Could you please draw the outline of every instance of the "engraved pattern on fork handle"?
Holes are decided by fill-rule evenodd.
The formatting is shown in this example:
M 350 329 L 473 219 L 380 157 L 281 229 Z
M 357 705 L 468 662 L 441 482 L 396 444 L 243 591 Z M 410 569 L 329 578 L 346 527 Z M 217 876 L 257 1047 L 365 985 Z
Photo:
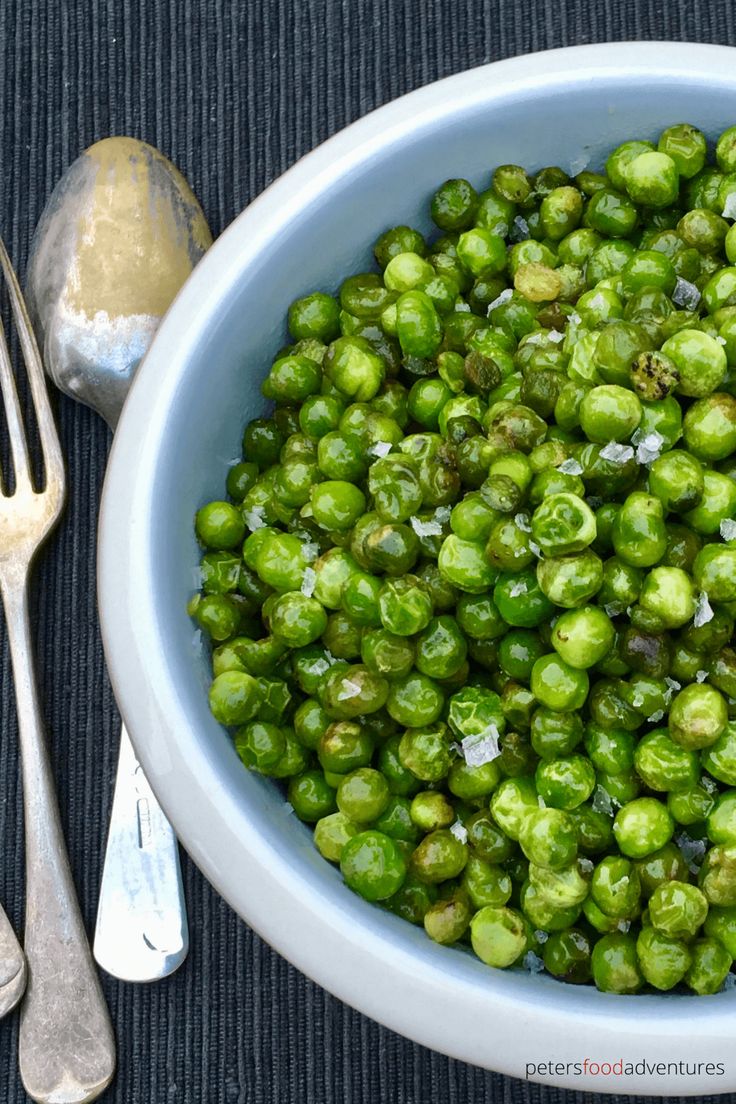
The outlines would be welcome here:
M 172 828 L 165 816 L 138 761 L 124 725 L 121 731 L 119 759 L 99 899 L 93 950 L 96 960 L 106 971 L 122 980 L 134 982 L 157 980 L 172 973 L 185 960 L 188 950 L 188 930 L 177 841 Z

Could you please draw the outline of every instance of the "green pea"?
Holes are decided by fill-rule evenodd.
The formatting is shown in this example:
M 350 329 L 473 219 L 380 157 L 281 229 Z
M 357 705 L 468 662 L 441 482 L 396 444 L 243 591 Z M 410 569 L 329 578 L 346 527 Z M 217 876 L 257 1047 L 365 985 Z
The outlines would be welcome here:
M 275 600 L 269 618 L 271 631 L 275 637 L 292 647 L 301 647 L 312 642 L 321 636 L 327 625 L 327 615 L 319 602 L 298 592 L 291 592 L 278 596 Z
M 401 725 L 416 727 L 434 724 L 441 714 L 444 704 L 444 695 L 440 687 L 429 677 L 418 672 L 413 672 L 404 677 L 393 680 L 390 686 L 386 707 L 389 715 Z
M 477 911 L 470 924 L 472 946 L 475 953 L 486 965 L 497 967 L 507 967 L 521 957 L 527 949 L 528 940 L 526 927 L 522 915 L 515 910 L 507 907 L 486 906 Z
M 438 782 L 446 776 L 450 768 L 451 754 L 446 725 L 434 725 L 429 727 L 417 728 L 408 728 L 401 738 L 398 747 L 398 755 L 401 765 L 423 782 Z
M 386 680 L 374 674 L 361 665 L 336 664 L 327 674 L 319 689 L 322 704 L 330 716 L 339 720 L 346 720 L 379 710 L 386 704 L 389 691 L 389 686 Z
M 256 715 L 260 704 L 260 694 L 257 682 L 251 675 L 243 672 L 231 670 L 218 675 L 212 682 L 209 692 L 209 705 L 215 720 L 224 725 L 228 726 L 245 724 Z
M 450 534 L 443 540 L 438 559 L 438 566 L 443 577 L 454 586 L 463 591 L 474 594 L 481 593 L 493 585 L 497 577 L 497 570 L 487 561 L 483 544 L 475 541 L 464 540 L 454 534 Z
M 624 171 L 626 191 L 634 203 L 657 208 L 666 207 L 677 199 L 679 185 L 679 175 L 675 161 L 668 154 L 655 151 L 648 151 L 640 154 L 628 163 Z
M 642 858 L 660 849 L 671 838 L 674 828 L 673 820 L 666 806 L 656 799 L 643 797 L 629 802 L 618 811 L 614 820 L 613 831 L 619 848 L 624 855 L 633 858 Z
M 613 645 L 615 634 L 614 626 L 604 611 L 594 606 L 587 606 L 566 612 L 559 617 L 552 632 L 551 643 L 562 660 L 570 667 L 577 669 L 585 669 L 593 666 L 605 656 Z
M 343 846 L 340 858 L 341 872 L 348 886 L 361 896 L 370 901 L 385 900 L 398 891 L 406 876 L 406 865 L 396 842 L 381 832 L 370 830 L 353 835 Z
M 449 897 L 440 899 L 430 905 L 425 914 L 423 920 L 426 933 L 433 941 L 445 945 L 454 944 L 464 936 L 474 912 L 465 892 L 459 891 Z
M 692 329 L 683 329 L 666 340 L 661 351 L 672 360 L 679 374 L 679 382 L 676 387 L 678 393 L 690 397 L 699 398 L 710 394 L 718 389 L 726 374 L 727 366 L 726 355 L 721 345 L 713 338 L 701 331 Z
M 592 948 L 590 940 L 582 930 L 570 926 L 565 930 L 551 933 L 543 948 L 542 954 L 545 967 L 548 972 L 560 980 L 575 984 L 587 983 L 591 976 L 591 960 Z
M 567 813 L 554 808 L 533 810 L 522 823 L 519 838 L 522 849 L 529 860 L 540 866 L 558 869 L 569 866 L 577 856 L 578 838 L 575 823 Z
M 506 836 L 513 840 L 518 840 L 522 822 L 531 811 L 539 808 L 538 797 L 533 778 L 523 777 L 509 778 L 500 782 L 491 799 L 490 808 L 494 819 Z
M 698 760 L 695 752 L 675 741 L 667 729 L 655 729 L 642 737 L 634 752 L 634 762 L 637 771 L 649 788 L 658 791 L 676 791 L 688 789 L 696 783 L 698 776 Z
M 551 709 L 564 712 L 580 709 L 584 703 L 589 690 L 589 679 L 586 671 L 576 669 L 564 662 L 557 653 L 553 653 L 542 657 L 535 662 L 531 674 L 531 690 L 535 697 L 544 705 Z
M 547 555 L 558 556 L 582 550 L 592 542 L 596 534 L 595 516 L 583 499 L 576 495 L 564 494 L 549 495 L 532 514 L 531 526 L 534 539 Z
M 707 902 L 714 905 L 730 907 L 736 905 L 736 847 L 729 845 L 715 845 L 706 852 L 705 859 L 698 875 L 698 882 Z
M 596 866 L 592 875 L 590 889 L 592 899 L 605 915 L 617 919 L 631 919 L 639 913 L 641 888 L 637 870 L 630 860 L 621 856 L 609 855 L 602 859 Z
M 693 749 L 706 748 L 714 744 L 725 728 L 728 721 L 728 712 L 725 700 L 715 688 L 704 683 L 687 686 L 680 691 L 673 700 L 670 708 L 669 727 L 672 738 L 684 748 Z
M 595 596 L 601 588 L 603 577 L 603 564 L 599 557 L 589 548 L 578 554 L 548 558 L 538 562 L 536 575 L 540 589 L 549 600 L 556 605 L 571 608 L 583 605 Z
M 568 810 L 573 809 L 587 800 L 592 794 L 596 784 L 595 772 L 589 761 L 581 755 L 573 755 L 540 762 L 535 774 L 536 788 L 546 804 L 558 809 Z
M 692 959 L 691 951 L 683 941 L 665 935 L 652 927 L 641 929 L 636 942 L 636 950 L 639 968 L 646 982 L 661 991 L 670 990 L 684 978 L 690 966 Z
M 627 197 L 611 189 L 605 188 L 595 193 L 588 202 L 585 212 L 585 221 L 589 227 L 601 234 L 614 238 L 628 237 L 635 229 L 638 217 L 636 208 Z
M 729 952 L 716 939 L 704 938 L 696 941 L 692 946 L 691 951 L 692 959 L 691 964 L 685 975 L 686 984 L 696 993 L 702 995 L 715 993 L 720 990 L 731 968 L 733 959 Z
M 341 394 L 357 402 L 367 402 L 377 394 L 385 377 L 385 370 L 383 362 L 366 339 L 358 337 L 339 337 L 329 345 L 323 363 L 323 369 L 327 378 L 331 381 Z
M 626 563 L 636 567 L 650 567 L 657 563 L 665 553 L 667 542 L 662 503 L 656 496 L 637 491 L 630 494 L 625 500 L 614 521 L 612 532 L 613 545 L 617 556 Z
M 424 837 L 411 855 L 410 869 L 420 880 L 433 884 L 457 877 L 463 870 L 468 860 L 469 855 L 467 846 L 459 841 L 448 829 L 437 829 Z
M 501 575 L 493 590 L 493 599 L 503 619 L 507 624 L 521 628 L 533 628 L 549 618 L 553 610 L 552 602 L 543 592 L 538 582 L 536 573 L 531 568 L 523 571 Z
M 671 937 L 688 939 L 694 936 L 705 920 L 708 909 L 708 902 L 703 892 L 695 886 L 678 881 L 666 881 L 656 887 L 649 900 L 649 916 L 652 926 L 663 934 Z
M 197 535 L 200 540 L 205 546 L 214 550 L 226 550 L 236 547 L 242 542 L 245 532 L 245 526 L 240 513 L 236 507 L 226 502 L 217 501 L 211 502 L 200 508 L 196 515 L 195 524 Z
M 623 994 L 633 994 L 641 988 L 644 980 L 640 971 L 635 942 L 628 934 L 614 932 L 601 936 L 594 946 L 591 957 L 591 964 L 593 979 L 597 988 L 604 992 Z

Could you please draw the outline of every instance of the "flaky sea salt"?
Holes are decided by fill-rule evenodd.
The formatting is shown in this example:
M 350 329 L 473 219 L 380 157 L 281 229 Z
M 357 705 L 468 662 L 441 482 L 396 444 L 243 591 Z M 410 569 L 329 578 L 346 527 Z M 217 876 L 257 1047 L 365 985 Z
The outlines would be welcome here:
M 537 796 L 537 801 L 539 808 L 547 808 L 546 803 L 542 795 L 541 794 Z
M 706 845 L 704 840 L 697 839 L 693 839 L 684 833 L 674 838 L 691 872 L 695 873 L 699 870 L 705 855 Z
M 411 526 L 418 537 L 433 536 L 438 536 L 443 534 L 443 528 L 439 521 L 432 518 L 426 521 L 421 520 L 420 517 L 412 516 L 409 520 Z
M 521 241 L 530 238 L 528 222 L 521 216 L 518 215 L 514 218 L 511 230 L 511 238 L 515 241 Z
M 722 988 L 722 991 L 730 990 L 736 987 L 736 973 L 729 971 L 724 980 Z
M 311 541 L 307 541 L 302 544 L 302 558 L 308 563 L 314 562 L 319 556 L 319 545 L 315 542 Z
M 382 458 L 389 454 L 393 446 L 390 442 L 384 441 L 377 441 L 367 448 L 367 454 L 374 457 Z
M 308 597 L 312 597 L 315 589 L 317 578 L 316 572 L 312 568 L 308 567 L 305 569 L 301 587 L 301 593 Z
M 654 462 L 660 456 L 664 442 L 662 435 L 655 431 L 645 434 L 639 435 L 638 432 L 632 436 L 632 441 L 636 446 L 636 457 L 638 464 L 647 465 Z
M 533 541 L 528 541 L 530 551 L 538 558 L 542 558 L 542 554 L 541 547 L 537 543 Z
M 338 701 L 346 701 L 351 699 L 361 693 L 361 686 L 355 682 L 349 679 L 344 679 L 341 687 L 336 696 Z
M 701 294 L 696 285 L 680 277 L 677 277 L 675 286 L 671 297 L 673 302 L 677 305 L 689 310 L 695 310 L 700 302 Z
M 502 291 L 499 294 L 488 306 L 487 310 L 487 314 L 489 317 L 494 309 L 506 302 L 513 296 L 513 289 L 507 288 Z
M 460 821 L 455 821 L 450 827 L 450 832 L 460 843 L 466 843 L 468 838 L 468 831 Z
M 588 857 L 583 857 L 578 859 L 578 866 L 580 870 L 584 873 L 591 873 L 594 868 L 594 864 Z
M 718 786 L 714 779 L 707 775 L 703 775 L 699 784 L 710 794 L 715 794 L 718 790 Z
M 579 325 L 581 322 L 581 317 L 578 312 L 574 311 L 569 315 L 569 320 L 575 325 Z
M 725 339 L 721 334 L 717 335 L 715 339 L 718 344 L 725 346 L 727 344 L 726 337 Z
M 454 309 L 457 312 L 466 313 L 470 313 L 471 309 L 470 305 L 462 300 L 458 299 L 455 304 Z
M 512 584 L 508 595 L 513 598 L 527 593 L 527 583 L 523 580 L 519 580 Z
M 195 654 L 200 655 L 203 650 L 203 638 L 201 630 L 196 630 L 193 635 L 192 640 L 192 644 Z
M 736 520 L 728 518 L 722 520 L 719 527 L 720 535 L 724 541 L 729 541 L 736 540 Z
M 534 933 L 535 938 L 538 943 L 543 944 L 548 940 L 549 936 L 548 932 L 540 929 L 536 929 Z
M 522 960 L 523 968 L 531 974 L 535 974 L 543 972 L 545 968 L 543 960 L 533 951 L 527 951 Z
M 616 926 L 618 931 L 625 933 L 629 931 L 631 923 L 631 921 L 622 919 L 618 921 Z
M 531 532 L 531 527 L 529 515 L 525 513 L 517 513 L 514 518 L 514 521 L 517 528 L 523 532 Z
M 580 476 L 583 472 L 583 467 L 578 461 L 573 458 L 568 458 L 558 465 L 556 470 L 561 473 L 573 476 Z
M 581 153 L 581 154 L 571 160 L 570 164 L 569 175 L 573 177 L 584 171 L 590 163 L 590 158 L 586 155 Z
M 200 566 L 195 566 L 192 570 L 192 584 L 195 589 L 199 589 L 201 586 L 203 577 L 202 572 Z
M 657 710 L 647 718 L 647 721 L 651 723 L 656 723 L 663 719 L 664 715 L 664 710 Z
M 611 440 L 600 452 L 600 457 L 618 465 L 622 465 L 626 463 L 634 457 L 634 449 L 630 446 L 619 443 Z
M 736 193 L 730 192 L 726 198 L 722 213 L 724 218 L 736 219 Z
M 461 744 L 462 753 L 467 765 L 473 767 L 479 767 L 491 762 L 500 755 L 499 738 L 499 733 L 497 728 L 494 724 L 490 724 L 480 733 L 462 738 Z
M 565 340 L 565 333 L 555 330 L 557 329 L 551 329 L 548 334 L 547 337 L 550 342 L 554 344 L 558 344 Z
M 452 507 L 445 505 L 436 508 L 433 515 L 434 519 L 441 524 L 444 524 L 448 522 L 452 513 Z
M 696 682 L 701 683 L 707 679 L 708 675 L 708 671 L 700 669 L 696 673 L 695 678 Z
M 263 507 L 255 506 L 242 514 L 248 528 L 253 532 L 266 526 L 265 515 L 265 511 Z
M 593 797 L 591 804 L 594 810 L 605 814 L 611 816 L 613 815 L 613 808 L 611 798 L 608 792 L 601 785 L 597 785 Z
M 697 600 L 693 619 L 693 623 L 696 628 L 703 626 L 713 619 L 714 613 L 707 596 L 706 592 L 701 592 Z
M 604 604 L 604 610 L 608 617 L 612 618 L 620 615 L 624 611 L 624 607 L 622 603 L 616 601 Z

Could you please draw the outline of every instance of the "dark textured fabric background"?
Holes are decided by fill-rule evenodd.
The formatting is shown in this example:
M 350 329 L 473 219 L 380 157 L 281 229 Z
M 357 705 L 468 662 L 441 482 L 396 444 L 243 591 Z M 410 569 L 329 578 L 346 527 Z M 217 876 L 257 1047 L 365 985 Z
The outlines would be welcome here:
M 338 129 L 383 102 L 449 73 L 523 52 L 593 41 L 660 38 L 736 44 L 734 0 L 328 0 L 0 0 L 0 227 L 22 271 L 33 227 L 58 176 L 86 145 L 107 134 L 134 134 L 162 148 L 192 180 L 215 234 L 292 162 Z M 184 865 L 192 938 L 191 956 L 175 977 L 149 988 L 104 981 L 119 1043 L 119 1074 L 104 1100 L 110 1104 L 459 1104 L 486 1101 L 580 1104 L 585 1096 L 527 1084 L 453 1062 L 390 1033 L 335 1000 L 287 965 L 242 924 L 189 863 Z M 93 922 L 115 761 L 118 719 L 104 667 L 95 609 L 94 548 L 96 515 L 109 437 L 101 422 L 87 410 L 60 398 L 57 411 L 71 485 L 68 510 L 37 569 L 35 592 L 39 675 L 71 859 L 88 927 Z M 23 853 L 13 697 L 4 632 L 0 634 L 0 896 L 17 926 L 22 920 Z M 17 1020 L 15 1015 L 0 1024 L 0 1104 L 26 1101 L 16 1074 Z

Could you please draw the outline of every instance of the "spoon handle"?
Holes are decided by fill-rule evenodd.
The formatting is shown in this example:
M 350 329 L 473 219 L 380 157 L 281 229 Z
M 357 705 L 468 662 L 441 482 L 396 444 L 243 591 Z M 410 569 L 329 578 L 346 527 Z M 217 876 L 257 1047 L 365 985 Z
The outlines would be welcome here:
M 26 985 L 27 972 L 25 958 L 5 911 L 0 905 L 0 1019 L 12 1010 L 22 995 Z
M 186 957 L 188 949 L 188 929 L 177 840 L 138 762 L 125 726 L 121 730 L 120 748 L 115 789 L 99 899 L 93 950 L 97 962 L 109 973 L 122 980 L 136 982 L 159 980 L 174 972 Z

